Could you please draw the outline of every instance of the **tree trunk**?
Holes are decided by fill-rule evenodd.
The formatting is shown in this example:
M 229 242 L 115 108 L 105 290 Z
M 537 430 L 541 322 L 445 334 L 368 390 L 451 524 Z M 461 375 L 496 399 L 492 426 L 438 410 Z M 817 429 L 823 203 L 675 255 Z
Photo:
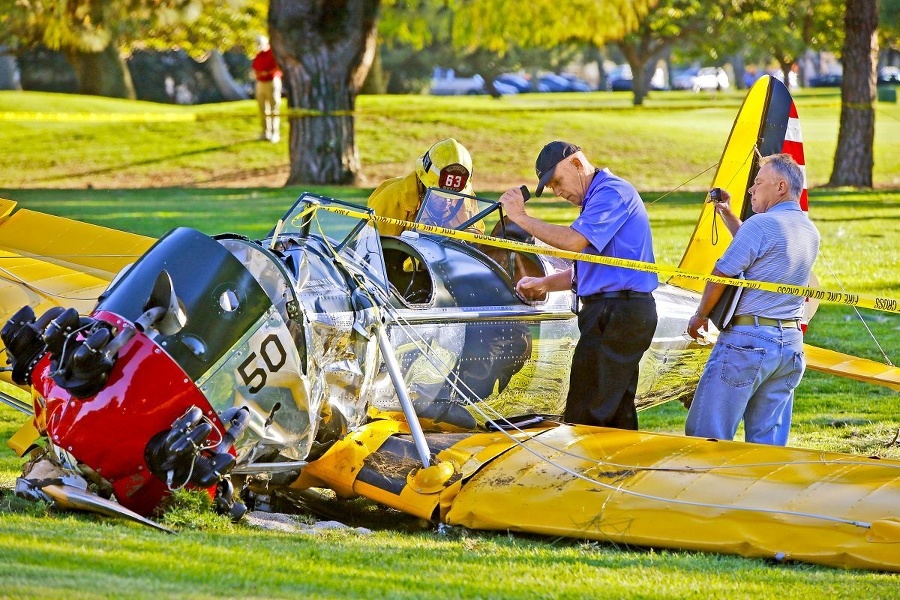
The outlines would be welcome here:
M 232 76 L 225 61 L 223 56 L 215 49 L 210 52 L 206 61 L 206 66 L 218 91 L 226 101 L 231 101 L 244 100 L 248 98 L 246 91 L 239 86 Z
M 651 88 L 651 81 L 657 67 L 658 62 L 669 52 L 669 42 L 665 40 L 653 40 L 649 34 L 644 32 L 640 34 L 635 34 L 628 39 L 614 43 L 622 52 L 632 71 L 633 99 L 633 106 L 642 106 L 643 102 Z
M 872 187 L 874 128 L 874 103 L 876 99 L 876 69 L 878 50 L 877 34 L 878 22 L 877 3 L 870 0 L 847 0 L 845 8 L 845 41 L 842 54 L 843 71 L 842 92 L 842 102 L 838 142 L 829 186 Z
M 745 89 L 744 81 L 745 73 L 746 73 L 744 59 L 743 55 L 741 53 L 737 53 L 728 58 L 731 63 L 733 68 L 735 79 L 735 89 Z
M 117 48 L 113 45 L 109 45 L 102 52 L 96 53 L 79 52 L 74 50 L 66 52 L 66 56 L 75 71 L 79 86 L 79 93 L 84 94 L 116 98 L 135 99 L 135 92 L 129 71 Z
M 782 81 L 789 90 L 791 88 L 790 81 L 790 75 L 792 71 L 793 66 L 794 62 L 783 62 L 779 61 L 780 68 L 782 75 Z
M 645 73 L 646 57 L 629 46 L 624 43 L 617 44 L 625 57 L 631 69 L 632 77 L 633 106 L 642 106 L 643 101 L 647 94 L 647 85 L 645 79 Z
M 377 46 L 375 56 L 364 83 L 360 91 L 361 94 L 386 94 L 390 77 L 383 69 L 381 45 Z
M 633 106 L 642 106 L 647 93 L 647 87 L 643 75 L 643 65 L 638 66 L 632 65 L 633 81 L 632 80 L 633 90 Z
M 355 184 L 359 174 L 359 159 L 355 141 L 354 118 L 355 100 L 373 60 L 376 48 L 379 0 L 271 0 L 269 14 L 271 44 L 284 76 L 290 110 L 290 172 L 287 185 L 306 184 Z

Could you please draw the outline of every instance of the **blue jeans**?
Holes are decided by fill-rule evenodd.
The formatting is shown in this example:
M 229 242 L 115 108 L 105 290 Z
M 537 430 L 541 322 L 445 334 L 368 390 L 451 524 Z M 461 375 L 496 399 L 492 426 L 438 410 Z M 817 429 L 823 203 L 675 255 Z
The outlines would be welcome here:
M 741 325 L 728 328 L 720 333 L 696 390 L 685 425 L 685 433 L 690 436 L 732 440 L 743 417 L 745 428 L 745 441 L 786 446 L 790 430 L 794 390 L 801 380 L 806 364 L 802 346 L 803 340 L 801 331 L 797 329 L 781 329 L 776 326 Z

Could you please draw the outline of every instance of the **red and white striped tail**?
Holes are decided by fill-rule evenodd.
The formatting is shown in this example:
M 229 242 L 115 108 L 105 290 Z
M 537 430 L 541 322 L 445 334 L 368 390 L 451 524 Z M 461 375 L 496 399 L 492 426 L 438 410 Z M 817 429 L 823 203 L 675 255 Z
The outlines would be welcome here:
M 808 189 L 802 136 L 799 117 L 795 104 L 791 101 L 788 124 L 781 152 L 791 155 L 800 166 L 803 173 L 803 188 L 800 198 L 800 205 L 804 211 L 808 212 Z M 801 321 L 801 329 L 805 333 L 810 320 L 818 307 L 818 302 L 806 297 L 806 303 L 804 309 L 804 315 Z M 812 276 L 809 285 L 813 286 L 816 278 Z
M 788 124 L 782 148 L 782 152 L 791 155 L 800 166 L 804 175 L 804 179 L 803 190 L 801 194 L 800 201 L 801 206 L 804 211 L 808 211 L 808 198 L 805 161 L 800 121 L 795 104 L 791 101 Z

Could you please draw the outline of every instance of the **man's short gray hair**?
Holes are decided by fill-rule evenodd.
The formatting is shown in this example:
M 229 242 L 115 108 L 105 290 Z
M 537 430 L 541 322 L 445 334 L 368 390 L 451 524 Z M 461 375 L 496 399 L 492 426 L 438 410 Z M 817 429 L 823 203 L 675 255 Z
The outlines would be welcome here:
M 799 200 L 804 187 L 804 177 L 803 170 L 791 155 L 784 153 L 762 157 L 759 162 L 760 168 L 767 164 L 771 165 L 774 171 L 778 173 L 788 183 L 789 189 L 789 197 L 794 200 Z

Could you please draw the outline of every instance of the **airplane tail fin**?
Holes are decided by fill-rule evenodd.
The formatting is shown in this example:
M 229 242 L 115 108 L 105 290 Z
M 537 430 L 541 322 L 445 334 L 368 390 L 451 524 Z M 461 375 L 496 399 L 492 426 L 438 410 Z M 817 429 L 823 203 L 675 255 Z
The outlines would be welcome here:
M 764 75 L 752 87 L 745 98 L 732 127 L 711 186 L 725 189 L 731 196 L 732 210 L 744 220 L 752 214 L 748 190 L 758 170 L 759 157 L 784 152 L 792 155 L 805 171 L 805 162 L 798 115 L 790 93 L 781 81 Z M 697 224 L 679 265 L 683 269 L 697 273 L 710 273 L 733 237 L 717 216 L 711 203 L 704 202 Z M 700 293 L 703 289 L 704 282 L 673 276 L 667 283 Z M 805 180 L 800 204 L 804 210 L 809 210 Z

